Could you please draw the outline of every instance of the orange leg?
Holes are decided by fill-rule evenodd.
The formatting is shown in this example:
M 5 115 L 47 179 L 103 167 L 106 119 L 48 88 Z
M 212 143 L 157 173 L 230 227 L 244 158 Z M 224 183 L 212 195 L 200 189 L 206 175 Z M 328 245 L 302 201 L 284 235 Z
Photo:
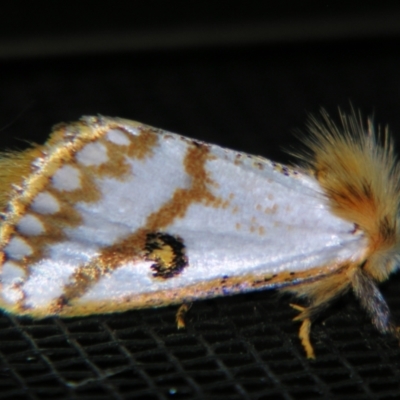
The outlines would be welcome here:
M 176 316 L 177 329 L 181 329 L 185 328 L 186 324 L 185 323 L 185 317 L 187 313 L 190 309 L 192 305 L 192 303 L 183 303 L 178 309 Z
M 312 323 L 310 318 L 301 318 L 301 314 L 300 316 L 294 318 L 294 321 L 302 321 L 299 332 L 299 337 L 308 359 L 316 359 L 313 347 L 311 343 L 310 338 L 311 327 Z M 306 308 L 295 304 L 290 304 L 291 307 L 298 311 L 303 312 L 307 309 Z

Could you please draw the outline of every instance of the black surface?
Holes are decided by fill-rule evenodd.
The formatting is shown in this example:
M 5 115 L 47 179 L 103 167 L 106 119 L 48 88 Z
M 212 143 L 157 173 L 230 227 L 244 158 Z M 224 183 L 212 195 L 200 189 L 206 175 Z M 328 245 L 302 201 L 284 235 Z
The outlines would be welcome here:
M 188 316 L 187 331 L 177 331 L 174 322 L 176 307 L 129 312 L 122 314 L 71 319 L 50 319 L 35 321 L 3 315 L 0 319 L 0 397 L 6 399 L 202 399 L 394 399 L 400 397 L 400 349 L 395 341 L 378 334 L 350 294 L 314 325 L 312 337 L 317 355 L 317 361 L 307 361 L 297 337 L 298 325 L 290 321 L 297 313 L 288 306 L 288 298 L 281 299 L 273 293 L 266 292 L 195 303 Z M 192 48 L 98 53 L 94 55 L 60 55 L 56 57 L 37 57 L 2 60 L 0 67 L 0 139 L 2 147 L 23 148 L 26 140 L 44 142 L 53 124 L 76 119 L 83 114 L 100 114 L 130 118 L 192 137 L 281 161 L 291 160 L 281 149 L 297 145 L 292 133 L 295 128 L 303 128 L 308 112 L 316 113 L 322 105 L 334 116 L 338 105 L 348 110 L 350 102 L 367 114 L 374 113 L 376 121 L 384 125 L 388 123 L 400 144 L 400 40 L 394 35 L 377 35 L 358 39 L 294 41 L 290 43 L 270 42 L 223 46 L 199 46 Z M 400 324 L 399 275 L 384 285 L 383 291 L 396 319 Z

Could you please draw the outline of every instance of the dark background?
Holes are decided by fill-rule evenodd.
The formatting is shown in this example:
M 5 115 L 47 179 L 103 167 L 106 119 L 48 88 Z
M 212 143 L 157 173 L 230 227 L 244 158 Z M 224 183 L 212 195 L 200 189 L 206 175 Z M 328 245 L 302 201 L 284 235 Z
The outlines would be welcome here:
M 281 148 L 296 148 L 298 141 L 291 135 L 296 128 L 304 128 L 307 115 L 324 107 L 333 115 L 337 115 L 337 106 L 350 111 L 350 103 L 382 125 L 388 124 L 400 145 L 400 3 L 396 1 L 281 1 L 276 4 L 247 1 L 151 1 L 124 4 L 117 2 L 14 2 L 2 7 L 0 31 L 0 144 L 2 148 L 23 149 L 29 141 L 43 142 L 55 123 L 78 119 L 81 115 L 100 114 L 128 118 L 224 146 L 286 162 L 291 161 Z M 298 325 L 290 321 L 297 313 L 288 306 L 288 299 L 265 292 L 195 303 L 188 316 L 187 331 L 177 331 L 174 323 L 175 307 L 85 318 L 34 320 L 0 316 L 0 397 L 6 399 L 317 399 L 394 399 L 400 397 L 400 350 L 396 341 L 379 335 L 351 295 L 347 296 L 315 323 L 312 336 L 318 360 L 310 362 L 305 357 L 297 336 Z M 400 324 L 399 276 L 395 276 L 381 288 Z

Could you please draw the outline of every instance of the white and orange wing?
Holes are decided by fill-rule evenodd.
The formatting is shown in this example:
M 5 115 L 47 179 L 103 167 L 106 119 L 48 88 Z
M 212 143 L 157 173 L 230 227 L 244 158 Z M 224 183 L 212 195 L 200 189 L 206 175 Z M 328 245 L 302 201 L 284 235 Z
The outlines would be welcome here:
M 361 259 L 366 251 L 366 238 L 352 224 L 334 215 L 318 182 L 312 175 L 256 157 L 197 141 L 127 120 L 101 117 L 84 117 L 79 123 L 59 126 L 47 143 L 35 149 L 24 174 L 11 191 L 0 232 L 1 257 L 1 307 L 13 313 L 43 316 L 55 314 L 66 315 L 80 315 L 170 304 L 300 282 L 322 274 L 329 274 L 345 262 Z

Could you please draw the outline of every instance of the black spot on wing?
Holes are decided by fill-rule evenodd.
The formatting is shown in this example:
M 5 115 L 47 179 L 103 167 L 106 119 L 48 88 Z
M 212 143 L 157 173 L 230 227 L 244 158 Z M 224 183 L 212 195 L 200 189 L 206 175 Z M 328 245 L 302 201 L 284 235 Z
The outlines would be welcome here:
M 155 263 L 151 265 L 151 269 L 154 271 L 153 276 L 159 278 L 167 279 L 179 275 L 188 264 L 187 256 L 185 254 L 185 246 L 182 238 L 167 233 L 159 232 L 152 232 L 146 235 L 146 241 L 145 250 L 147 259 L 155 261 Z

